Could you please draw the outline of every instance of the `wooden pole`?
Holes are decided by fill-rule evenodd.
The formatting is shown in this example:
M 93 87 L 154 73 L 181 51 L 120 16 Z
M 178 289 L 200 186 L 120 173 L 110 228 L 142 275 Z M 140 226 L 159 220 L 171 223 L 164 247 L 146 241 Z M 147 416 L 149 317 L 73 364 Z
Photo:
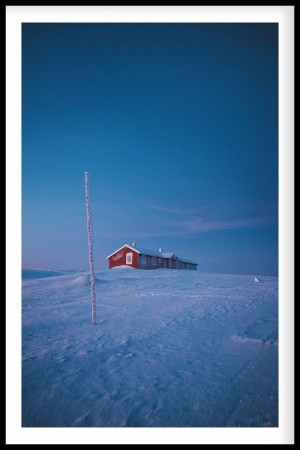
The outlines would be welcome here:
M 90 211 L 89 194 L 89 189 L 88 172 L 85 172 L 85 185 L 86 207 L 87 223 L 88 241 L 89 257 L 90 279 L 91 289 L 92 311 L 92 324 L 95 325 L 96 323 L 96 306 L 95 283 L 94 276 L 93 257 L 92 236 L 91 215 Z

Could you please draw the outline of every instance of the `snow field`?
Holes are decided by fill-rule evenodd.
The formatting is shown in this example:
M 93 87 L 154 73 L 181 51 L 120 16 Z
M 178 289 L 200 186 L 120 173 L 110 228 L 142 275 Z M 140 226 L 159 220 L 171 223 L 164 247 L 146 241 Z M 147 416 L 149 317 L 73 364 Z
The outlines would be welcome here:
M 91 325 L 91 307 L 89 277 L 88 273 L 75 273 L 32 280 L 23 281 L 22 321 L 23 325 L 22 349 L 22 426 L 27 427 L 273 427 L 278 425 L 278 278 L 260 277 L 261 283 L 255 283 L 252 276 L 204 274 L 198 271 L 170 270 L 161 269 L 150 271 L 120 269 L 95 272 L 97 325 Z

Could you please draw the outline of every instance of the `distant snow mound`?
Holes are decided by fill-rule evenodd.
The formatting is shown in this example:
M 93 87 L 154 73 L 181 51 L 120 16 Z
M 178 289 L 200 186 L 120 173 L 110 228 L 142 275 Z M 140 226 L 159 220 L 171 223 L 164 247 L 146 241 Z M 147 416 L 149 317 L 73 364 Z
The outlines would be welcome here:
M 134 267 L 129 266 L 125 265 L 122 265 L 118 266 L 112 267 L 112 269 L 134 269 Z
M 87 274 L 83 274 L 85 275 L 81 275 L 72 280 L 71 280 L 70 284 L 74 286 L 89 286 L 90 284 L 90 276 Z M 105 280 L 101 280 L 95 277 L 95 283 L 98 284 L 106 283 L 106 281 Z
M 254 282 L 260 282 L 260 280 L 256 277 L 254 277 Z
M 72 285 L 76 285 L 81 286 L 89 285 L 90 283 L 89 275 L 85 274 L 83 275 L 81 275 L 72 280 L 71 280 L 70 284 Z

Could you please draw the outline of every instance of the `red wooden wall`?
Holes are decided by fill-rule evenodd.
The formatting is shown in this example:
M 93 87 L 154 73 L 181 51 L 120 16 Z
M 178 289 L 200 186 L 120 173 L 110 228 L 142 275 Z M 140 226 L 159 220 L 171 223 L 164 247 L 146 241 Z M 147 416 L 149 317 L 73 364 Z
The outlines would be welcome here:
M 126 247 L 121 250 L 113 255 L 109 258 L 109 268 L 111 268 L 122 265 L 126 265 L 126 255 L 128 253 L 132 253 L 132 263 L 131 265 L 127 264 L 127 265 L 132 267 L 134 268 L 138 268 L 138 266 L 139 254 L 131 249 L 127 247 Z

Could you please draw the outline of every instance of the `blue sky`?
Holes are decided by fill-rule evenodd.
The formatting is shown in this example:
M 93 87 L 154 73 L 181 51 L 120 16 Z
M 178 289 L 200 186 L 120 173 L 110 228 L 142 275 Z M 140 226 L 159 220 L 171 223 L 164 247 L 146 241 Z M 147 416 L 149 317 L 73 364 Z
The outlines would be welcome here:
M 174 24 L 35 24 L 22 25 L 22 264 L 24 268 L 43 269 L 88 269 L 88 255 L 85 208 L 84 171 L 89 171 L 91 207 L 93 222 L 95 270 L 107 269 L 106 256 L 125 243 L 136 241 L 139 246 L 154 249 L 162 248 L 198 262 L 200 271 L 210 272 L 278 275 L 278 24 Z

